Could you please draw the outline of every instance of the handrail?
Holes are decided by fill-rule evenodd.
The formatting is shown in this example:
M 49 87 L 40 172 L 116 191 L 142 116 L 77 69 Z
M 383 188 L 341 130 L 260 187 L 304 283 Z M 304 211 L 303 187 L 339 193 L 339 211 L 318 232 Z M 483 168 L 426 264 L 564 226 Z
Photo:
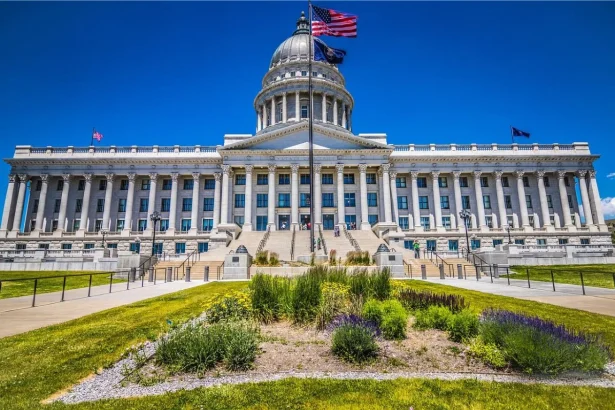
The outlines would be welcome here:
M 489 265 L 486 261 L 479 256 L 475 254 L 476 253 L 470 251 L 469 254 L 467 250 L 462 250 L 462 254 L 465 253 L 466 253 L 466 259 L 468 262 L 473 264 L 476 265 L 476 261 L 477 257 L 478 259 L 481 263 L 482 266 L 482 264 L 486 265 Z M 470 256 L 472 256 L 472 260 L 470 260 Z
M 222 280 L 222 276 L 224 272 L 225 261 L 222 264 L 217 267 L 217 280 Z
M 142 264 L 141 263 L 137 269 L 138 272 L 141 272 L 141 275 L 139 276 L 143 276 L 145 273 L 144 265 L 151 261 L 156 255 L 156 254 L 149 256 Z M 151 267 L 152 265 L 148 266 Z
M 291 245 L 290 256 L 291 254 L 291 261 L 295 260 L 294 259 L 295 238 L 296 232 L 294 224 L 291 228 L 292 232 Z
M 432 252 L 436 257 L 436 262 L 441 261 L 443 265 L 447 267 L 448 273 L 450 277 L 452 274 L 453 265 L 445 261 L 436 251 L 432 251 Z
M 407 263 L 405 260 L 405 259 L 402 258 L 402 261 L 404 266 L 408 266 L 409 268 L 410 278 L 412 279 L 413 272 L 412 271 L 412 264 Z
M 264 248 L 269 238 L 270 234 L 270 226 L 267 226 L 267 229 L 257 248 L 257 253 L 262 251 Z
M 345 225 L 342 228 L 346 237 L 355 250 L 356 251 L 361 251 L 361 249 L 357 242 L 352 236 L 347 229 Z
M 319 234 L 321 241 L 322 246 L 324 251 L 324 254 L 328 256 L 328 253 L 325 239 L 323 235 L 321 225 L 318 225 Z
M 200 260 L 200 254 L 198 254 L 198 247 L 190 253 L 182 263 L 182 264 L 177 267 L 176 270 L 176 276 L 180 268 L 182 268 L 182 273 L 184 278 L 185 274 L 186 262 L 188 262 L 188 267 L 190 266 L 189 262 L 190 258 L 197 254 L 197 257 L 198 255 Z

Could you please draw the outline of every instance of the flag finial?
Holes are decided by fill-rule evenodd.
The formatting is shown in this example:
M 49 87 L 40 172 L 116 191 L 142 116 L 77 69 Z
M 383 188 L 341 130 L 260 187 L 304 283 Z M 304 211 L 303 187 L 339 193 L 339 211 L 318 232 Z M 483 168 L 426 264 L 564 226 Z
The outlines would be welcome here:
M 296 26 L 297 27 L 293 35 L 300 34 L 309 34 L 309 23 L 305 16 L 305 12 L 303 10 L 300 17 L 297 21 Z

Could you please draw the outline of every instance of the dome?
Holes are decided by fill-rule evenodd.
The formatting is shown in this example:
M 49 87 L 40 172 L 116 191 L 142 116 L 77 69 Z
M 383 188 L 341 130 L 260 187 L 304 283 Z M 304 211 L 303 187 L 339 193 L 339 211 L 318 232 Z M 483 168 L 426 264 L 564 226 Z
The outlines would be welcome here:
M 303 11 L 301 16 L 297 21 L 297 28 L 291 37 L 290 37 L 280 44 L 273 55 L 270 64 L 270 68 L 271 68 L 281 63 L 300 60 L 307 60 L 309 52 L 309 23 L 305 16 Z

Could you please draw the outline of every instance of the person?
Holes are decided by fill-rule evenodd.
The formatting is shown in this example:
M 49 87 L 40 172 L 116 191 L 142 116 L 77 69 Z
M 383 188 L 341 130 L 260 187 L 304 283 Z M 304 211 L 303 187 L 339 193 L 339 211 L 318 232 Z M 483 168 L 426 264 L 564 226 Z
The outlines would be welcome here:
M 320 250 L 321 248 L 321 241 L 320 237 L 318 238 L 317 239 L 317 249 Z
M 420 258 L 420 246 L 418 242 L 419 241 L 414 241 L 414 246 L 413 244 L 415 254 L 415 258 Z
M 286 228 L 286 222 L 283 222 L 282 225 L 282 230 L 285 230 Z
M 310 230 L 311 229 L 311 225 L 310 222 L 307 222 L 307 229 Z
M 336 226 L 334 228 L 334 237 L 337 237 L 339 234 L 339 228 L 340 227 Z

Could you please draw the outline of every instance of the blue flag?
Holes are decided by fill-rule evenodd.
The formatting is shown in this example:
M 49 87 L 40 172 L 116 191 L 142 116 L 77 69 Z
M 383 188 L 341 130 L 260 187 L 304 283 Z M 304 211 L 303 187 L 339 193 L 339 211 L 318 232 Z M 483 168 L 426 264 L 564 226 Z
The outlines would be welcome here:
M 346 54 L 346 51 L 340 49 L 336 49 L 328 46 L 320 39 L 314 38 L 314 61 L 322 61 L 327 62 L 331 64 L 341 64 Z
M 523 131 L 514 127 L 511 127 L 511 133 L 513 137 L 524 137 L 529 138 L 531 133 Z

